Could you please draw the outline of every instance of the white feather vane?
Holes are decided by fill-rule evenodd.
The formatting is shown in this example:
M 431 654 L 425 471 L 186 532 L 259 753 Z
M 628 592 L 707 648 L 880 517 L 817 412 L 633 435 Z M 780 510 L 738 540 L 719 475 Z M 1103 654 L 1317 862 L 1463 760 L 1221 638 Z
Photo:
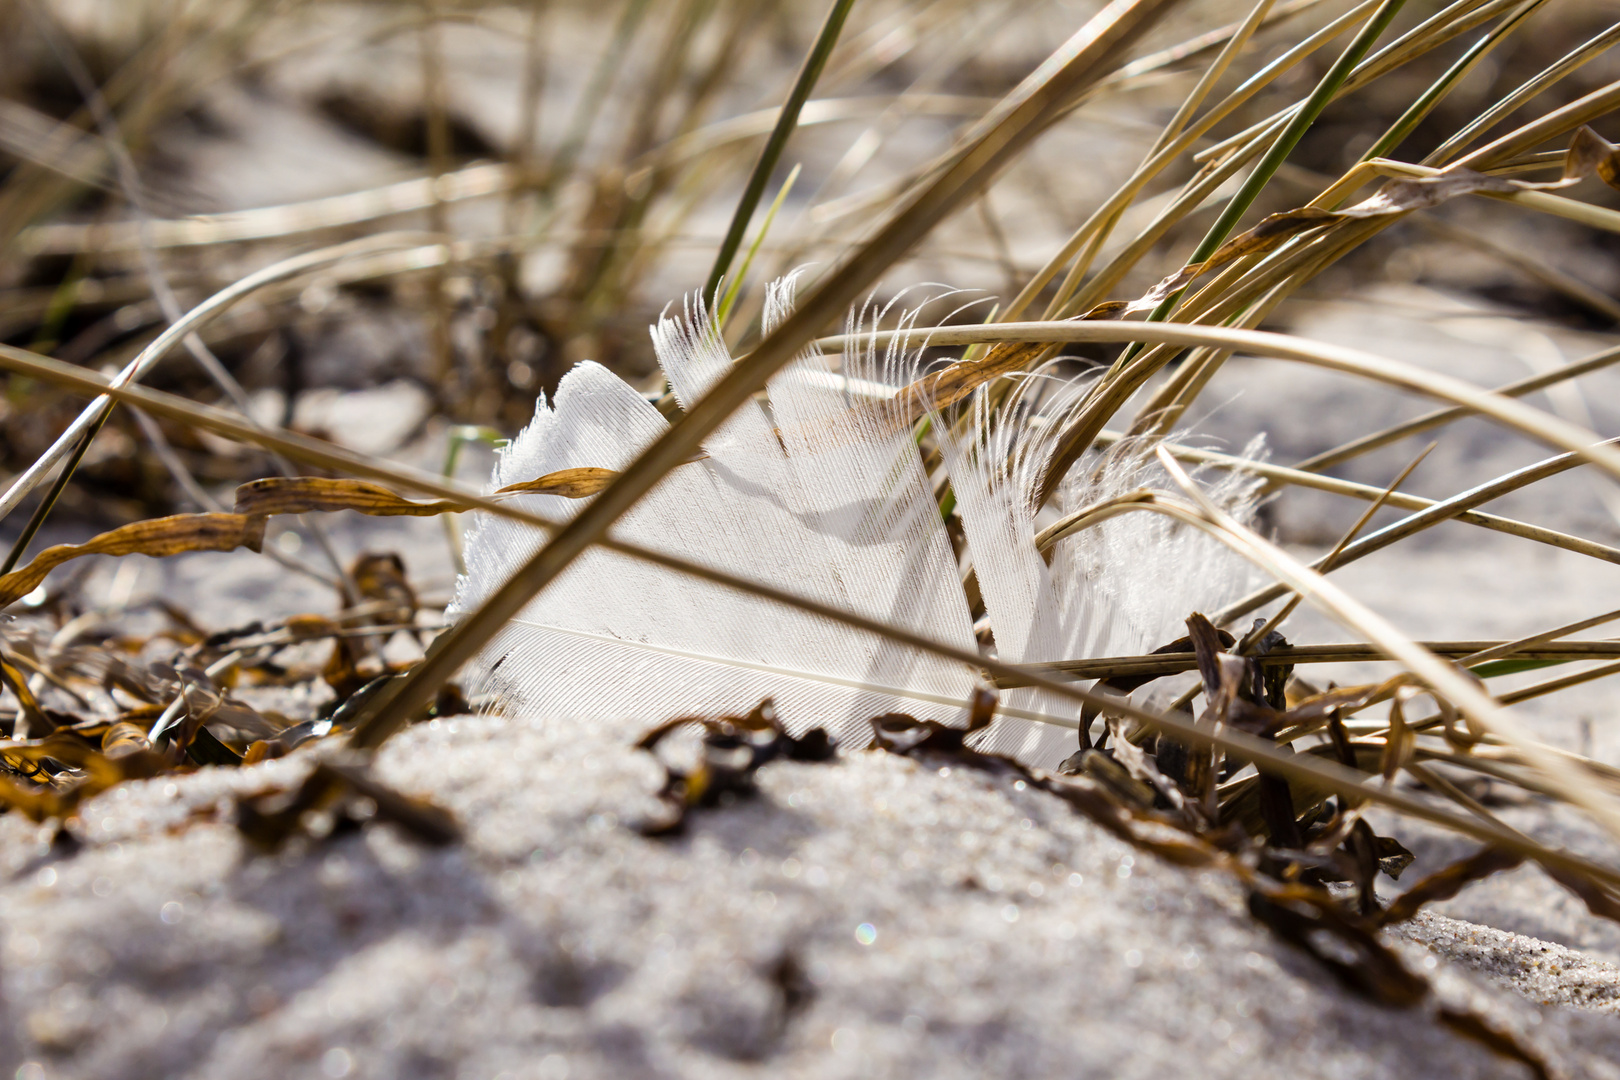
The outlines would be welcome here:
M 906 415 L 880 396 L 854 400 L 845 379 L 897 389 L 920 374 L 920 350 L 845 353 L 836 374 L 827 358 L 808 350 L 768 382 L 767 405 L 745 405 L 704 443 L 705 459 L 676 468 L 614 526 L 615 536 L 898 626 L 966 651 L 977 649 L 964 586 Z M 474 684 L 509 710 L 564 719 L 633 717 L 650 723 L 677 716 L 740 714 L 770 696 L 790 730 L 824 726 L 850 746 L 870 740 L 869 718 L 891 711 L 947 721 L 959 719 L 979 676 L 960 665 L 764 600 L 599 549 L 590 549 L 511 621 L 472 663 Z M 1048 563 L 1035 548 L 1035 492 L 1051 458 L 1055 416 L 1078 400 L 1080 385 L 1040 374 L 1028 377 L 992 421 L 985 391 L 977 392 L 963 435 L 940 439 L 999 656 L 1006 661 L 1034 662 L 1147 650 L 1179 635 L 1179 619 L 1242 588 L 1250 575 L 1206 539 L 1139 514 L 1126 515 L 1058 543 Z M 496 464 L 491 489 L 576 467 L 625 468 L 668 424 L 640 394 L 600 365 L 585 362 L 572 369 Z M 679 402 L 688 407 L 731 367 L 731 358 L 700 301 L 650 328 L 657 358 Z M 520 522 L 479 514 L 466 542 L 466 564 L 449 615 L 474 610 L 539 548 L 545 536 Z M 1074 749 L 1073 730 L 1033 722 L 1038 716 L 1073 717 L 1073 705 L 1032 688 L 1004 693 L 1001 712 L 982 744 L 1052 766 Z M 1139 446 L 1084 460 L 1058 492 L 1064 507 L 1094 501 L 1105 490 L 1140 486 L 1147 469 Z M 516 495 L 525 508 L 560 521 L 578 513 L 580 502 L 550 495 Z M 769 287 L 764 319 L 768 331 L 791 311 L 793 279 Z M 1222 505 L 1244 517 L 1254 486 L 1212 489 Z

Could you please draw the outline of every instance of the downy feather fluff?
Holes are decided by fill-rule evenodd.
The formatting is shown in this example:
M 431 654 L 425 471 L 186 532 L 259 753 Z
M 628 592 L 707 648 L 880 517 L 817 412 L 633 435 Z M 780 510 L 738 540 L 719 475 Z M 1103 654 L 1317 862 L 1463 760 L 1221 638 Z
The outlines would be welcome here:
M 791 730 L 822 725 L 853 746 L 869 741 L 869 718 L 892 711 L 947 721 L 961 717 L 977 672 L 829 621 L 603 550 L 589 550 L 503 629 L 472 664 L 474 684 L 509 710 L 560 718 L 637 717 L 650 723 L 676 716 L 744 713 L 768 695 Z M 746 405 L 704 443 L 707 458 L 675 469 L 614 526 L 619 537 L 907 628 L 963 650 L 977 647 L 962 578 L 906 419 L 881 399 L 852 399 L 826 357 L 806 351 L 767 384 L 768 406 Z M 1048 561 L 1035 549 L 1035 495 L 1053 451 L 1054 417 L 1077 401 L 1082 386 L 1043 374 L 1028 377 L 992 420 L 986 388 L 975 393 L 964 434 L 941 443 L 998 653 L 1003 660 L 1028 662 L 1145 651 L 1177 636 L 1186 613 L 1237 593 L 1250 574 L 1217 543 L 1148 514 L 1129 514 L 1059 542 Z M 490 490 L 571 467 L 625 468 L 668 424 L 637 391 L 597 363 L 574 367 L 496 463 Z M 657 359 L 683 407 L 699 399 L 733 362 L 700 300 L 650 328 Z M 474 610 L 544 542 L 540 532 L 506 519 L 476 515 L 450 616 Z M 1074 732 L 1029 718 L 1074 715 L 1072 706 L 1033 688 L 1006 692 L 986 744 L 1049 767 L 1073 750 Z M 1073 507 L 1144 485 L 1152 456 L 1129 446 L 1081 461 L 1054 502 Z M 920 352 L 860 350 L 841 357 L 841 375 L 897 388 L 919 375 Z M 552 495 L 524 494 L 524 508 L 561 520 L 579 512 L 580 502 Z M 769 287 L 764 319 L 768 331 L 791 311 L 792 278 Z M 1254 485 L 1228 482 L 1211 491 L 1240 517 L 1248 512 Z

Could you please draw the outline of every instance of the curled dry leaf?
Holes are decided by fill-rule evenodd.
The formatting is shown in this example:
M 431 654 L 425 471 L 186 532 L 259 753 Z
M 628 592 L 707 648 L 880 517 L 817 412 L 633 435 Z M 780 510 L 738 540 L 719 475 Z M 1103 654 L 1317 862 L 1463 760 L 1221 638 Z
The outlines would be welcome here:
M 137 522 L 101 534 L 82 544 L 55 545 L 41 552 L 26 566 L 0 577 L 0 607 L 8 606 L 38 587 L 52 570 L 66 562 L 86 555 L 106 555 L 119 556 L 137 554 L 160 557 L 195 551 L 230 551 L 242 546 L 259 552 L 263 541 L 265 521 L 263 517 L 232 513 L 202 513 L 177 515 Z
M 1620 191 L 1620 145 L 1610 143 L 1587 126 L 1577 130 L 1565 155 L 1563 172 L 1559 180 L 1544 182 L 1525 181 L 1490 175 L 1458 166 L 1432 176 L 1397 179 L 1363 202 L 1339 211 L 1309 206 L 1270 215 L 1246 232 L 1226 242 L 1203 262 L 1191 263 L 1163 279 L 1137 299 L 1129 302 L 1109 301 L 1090 309 L 1083 319 L 1113 318 L 1154 308 L 1184 290 L 1195 278 L 1241 258 L 1270 252 L 1292 238 L 1317 227 L 1338 221 L 1402 214 L 1433 207 L 1462 195 L 1480 193 L 1505 195 L 1523 191 L 1549 191 L 1568 187 L 1594 175 Z
M 538 494 L 554 495 L 572 499 L 585 498 L 596 494 L 618 477 L 617 470 L 594 467 L 581 467 L 555 471 L 533 480 L 520 482 L 500 487 L 495 495 Z
M 447 500 L 420 502 L 406 499 L 380 484 L 355 479 L 307 477 L 272 477 L 252 481 L 238 486 L 235 496 L 235 511 L 239 514 L 262 516 L 350 510 L 371 516 L 432 516 L 469 509 L 465 504 Z
M 1570 186 L 1594 175 L 1612 187 L 1620 188 L 1620 146 L 1608 142 L 1587 126 L 1576 132 L 1566 153 L 1561 179 L 1547 182 L 1524 181 L 1492 176 L 1464 168 L 1453 168 L 1431 177 L 1420 177 L 1396 180 L 1364 202 L 1337 213 L 1341 218 L 1372 217 L 1429 208 L 1455 197 L 1478 192 L 1508 194 L 1520 191 L 1550 191 Z
M 101 739 L 102 751 L 109 757 L 115 759 L 137 751 L 150 749 L 150 742 L 147 735 L 147 729 L 136 723 L 128 721 L 119 721 L 108 726 Z

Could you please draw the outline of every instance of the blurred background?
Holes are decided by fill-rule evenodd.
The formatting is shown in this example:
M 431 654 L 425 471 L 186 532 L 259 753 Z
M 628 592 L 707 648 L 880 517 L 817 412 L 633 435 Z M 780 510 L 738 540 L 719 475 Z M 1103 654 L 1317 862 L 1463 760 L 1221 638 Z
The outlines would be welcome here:
M 382 454 L 443 438 L 447 424 L 484 424 L 510 436 L 572 362 L 593 358 L 656 390 L 646 326 L 665 305 L 702 286 L 740 190 L 826 6 L 801 0 L 651 0 L 355 3 L 320 0 L 5 0 L 0 7 L 0 327 L 4 341 L 96 368 L 121 366 L 179 311 L 278 259 L 386 233 L 398 240 L 258 290 L 201 335 L 248 395 L 255 415 Z M 1099 6 L 1089 0 L 867 0 L 858 4 L 766 197 L 800 169 L 750 271 L 733 325 L 747 339 L 763 280 L 795 267 L 828 268 L 890 208 L 899 190 Z M 986 195 L 887 275 L 881 299 L 925 281 L 1008 299 L 1137 164 L 1210 56 L 1137 64 L 1067 118 Z M 1272 318 L 1285 324 L 1312 303 L 1382 286 L 1448 290 L 1583 331 L 1607 329 L 1620 314 L 1620 265 L 1614 236 L 1465 199 L 1388 231 L 1309 286 Z M 1469 40 L 1466 36 L 1331 108 L 1307 136 L 1256 213 L 1301 205 L 1348 166 Z M 1414 161 L 1491 102 L 1620 16 L 1615 0 L 1548 3 L 1530 32 L 1513 34 L 1406 141 L 1399 156 Z M 126 411 L 119 410 L 64 493 L 59 511 L 106 526 L 194 502 Z M 0 468 L 13 472 L 31 463 L 81 405 L 54 389 L 8 377 L 0 404 Z M 205 488 L 265 473 L 259 454 L 162 424 L 174 457 Z M 1220 85 L 1226 89 L 1349 4 L 1287 3 Z M 1211 143 L 1299 98 L 1338 52 L 1335 44 L 1288 73 L 1212 133 Z M 1221 193 L 1170 232 L 1119 293 L 1131 297 L 1183 260 L 1221 203 Z M 1241 17 L 1248 5 L 1209 0 L 1184 4 L 1145 44 L 1150 55 Z M 1517 115 L 1538 115 L 1620 75 L 1620 55 L 1605 54 L 1556 84 Z M 147 380 L 208 402 L 224 396 L 193 358 L 177 350 Z M 1150 220 L 1196 165 L 1176 164 L 1144 192 L 1114 234 L 1118 246 Z M 1394 30 L 1410 27 L 1444 5 L 1412 0 Z M 953 317 L 978 321 L 990 299 Z

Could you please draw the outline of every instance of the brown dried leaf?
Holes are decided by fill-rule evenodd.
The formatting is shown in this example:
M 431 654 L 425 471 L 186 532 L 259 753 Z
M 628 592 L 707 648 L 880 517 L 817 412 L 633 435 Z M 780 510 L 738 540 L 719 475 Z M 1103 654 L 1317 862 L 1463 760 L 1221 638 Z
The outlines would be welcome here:
M 461 512 L 469 509 L 466 504 L 445 500 L 418 502 L 406 499 L 382 485 L 362 480 L 312 477 L 271 477 L 251 481 L 237 487 L 235 498 L 235 511 L 239 514 L 262 516 L 350 510 L 371 516 L 434 516 L 449 512 Z
M 26 730 L 19 730 L 16 734 L 20 737 L 41 737 L 55 730 L 59 726 L 54 718 L 45 713 L 21 672 L 12 664 L 3 651 L 0 651 L 0 682 L 18 699 L 20 716 L 26 726 Z
M 1609 143 L 1589 127 L 1583 126 L 1576 133 L 1567 152 L 1564 173 L 1565 178 L 1580 178 L 1595 175 L 1611 187 L 1620 189 L 1620 145 Z
M 1570 186 L 1590 176 L 1597 176 L 1612 187 L 1620 187 L 1620 147 L 1606 141 L 1590 128 L 1584 126 L 1576 132 L 1566 153 L 1563 172 L 1560 180 L 1545 182 L 1524 181 L 1490 176 L 1467 169 L 1454 168 L 1435 176 L 1399 180 L 1388 185 L 1368 200 L 1339 212 L 1340 217 L 1360 218 L 1407 212 L 1432 207 L 1457 196 L 1479 192 L 1508 193 L 1519 191 L 1550 191 Z
M 284 621 L 282 627 L 294 642 L 314 640 L 335 635 L 342 632 L 343 627 L 335 620 L 319 614 L 306 614 L 289 617 Z
M 944 409 L 968 396 L 978 387 L 1002 375 L 1023 369 L 1049 346 L 1042 343 L 1003 343 L 992 346 L 981 359 L 953 363 L 942 370 L 919 378 L 901 389 L 893 403 L 898 408 L 895 423 L 909 425 L 931 411 Z
M 1505 193 L 1537 186 L 1488 175 L 1464 168 L 1455 168 L 1434 176 L 1410 178 L 1391 182 L 1370 198 L 1339 212 L 1339 216 L 1348 219 L 1377 217 L 1431 208 L 1459 196 L 1483 191 Z
M 1413 759 L 1416 747 L 1416 736 L 1404 719 L 1404 704 L 1416 693 L 1409 686 L 1396 693 L 1391 702 L 1389 718 L 1389 732 L 1385 741 L 1380 770 L 1386 782 L 1392 782 L 1397 773 Z
M 1102 301 L 1080 316 L 1080 321 L 1108 321 L 1120 319 L 1129 312 L 1130 306 L 1128 301 Z
M 532 494 L 547 494 L 573 499 L 587 498 L 596 494 L 618 477 L 618 471 L 597 467 L 581 467 L 552 472 L 533 480 L 520 482 L 504 486 L 496 491 L 495 495 Z
M 137 554 L 160 557 L 195 551 L 229 551 L 243 546 L 257 553 L 262 545 L 265 523 L 264 517 L 220 513 L 176 515 L 136 522 L 99 535 L 80 545 L 57 545 L 40 552 L 27 566 L 0 577 L 0 607 L 8 606 L 40 585 L 51 571 L 61 564 L 85 555 L 106 555 L 119 556 Z

